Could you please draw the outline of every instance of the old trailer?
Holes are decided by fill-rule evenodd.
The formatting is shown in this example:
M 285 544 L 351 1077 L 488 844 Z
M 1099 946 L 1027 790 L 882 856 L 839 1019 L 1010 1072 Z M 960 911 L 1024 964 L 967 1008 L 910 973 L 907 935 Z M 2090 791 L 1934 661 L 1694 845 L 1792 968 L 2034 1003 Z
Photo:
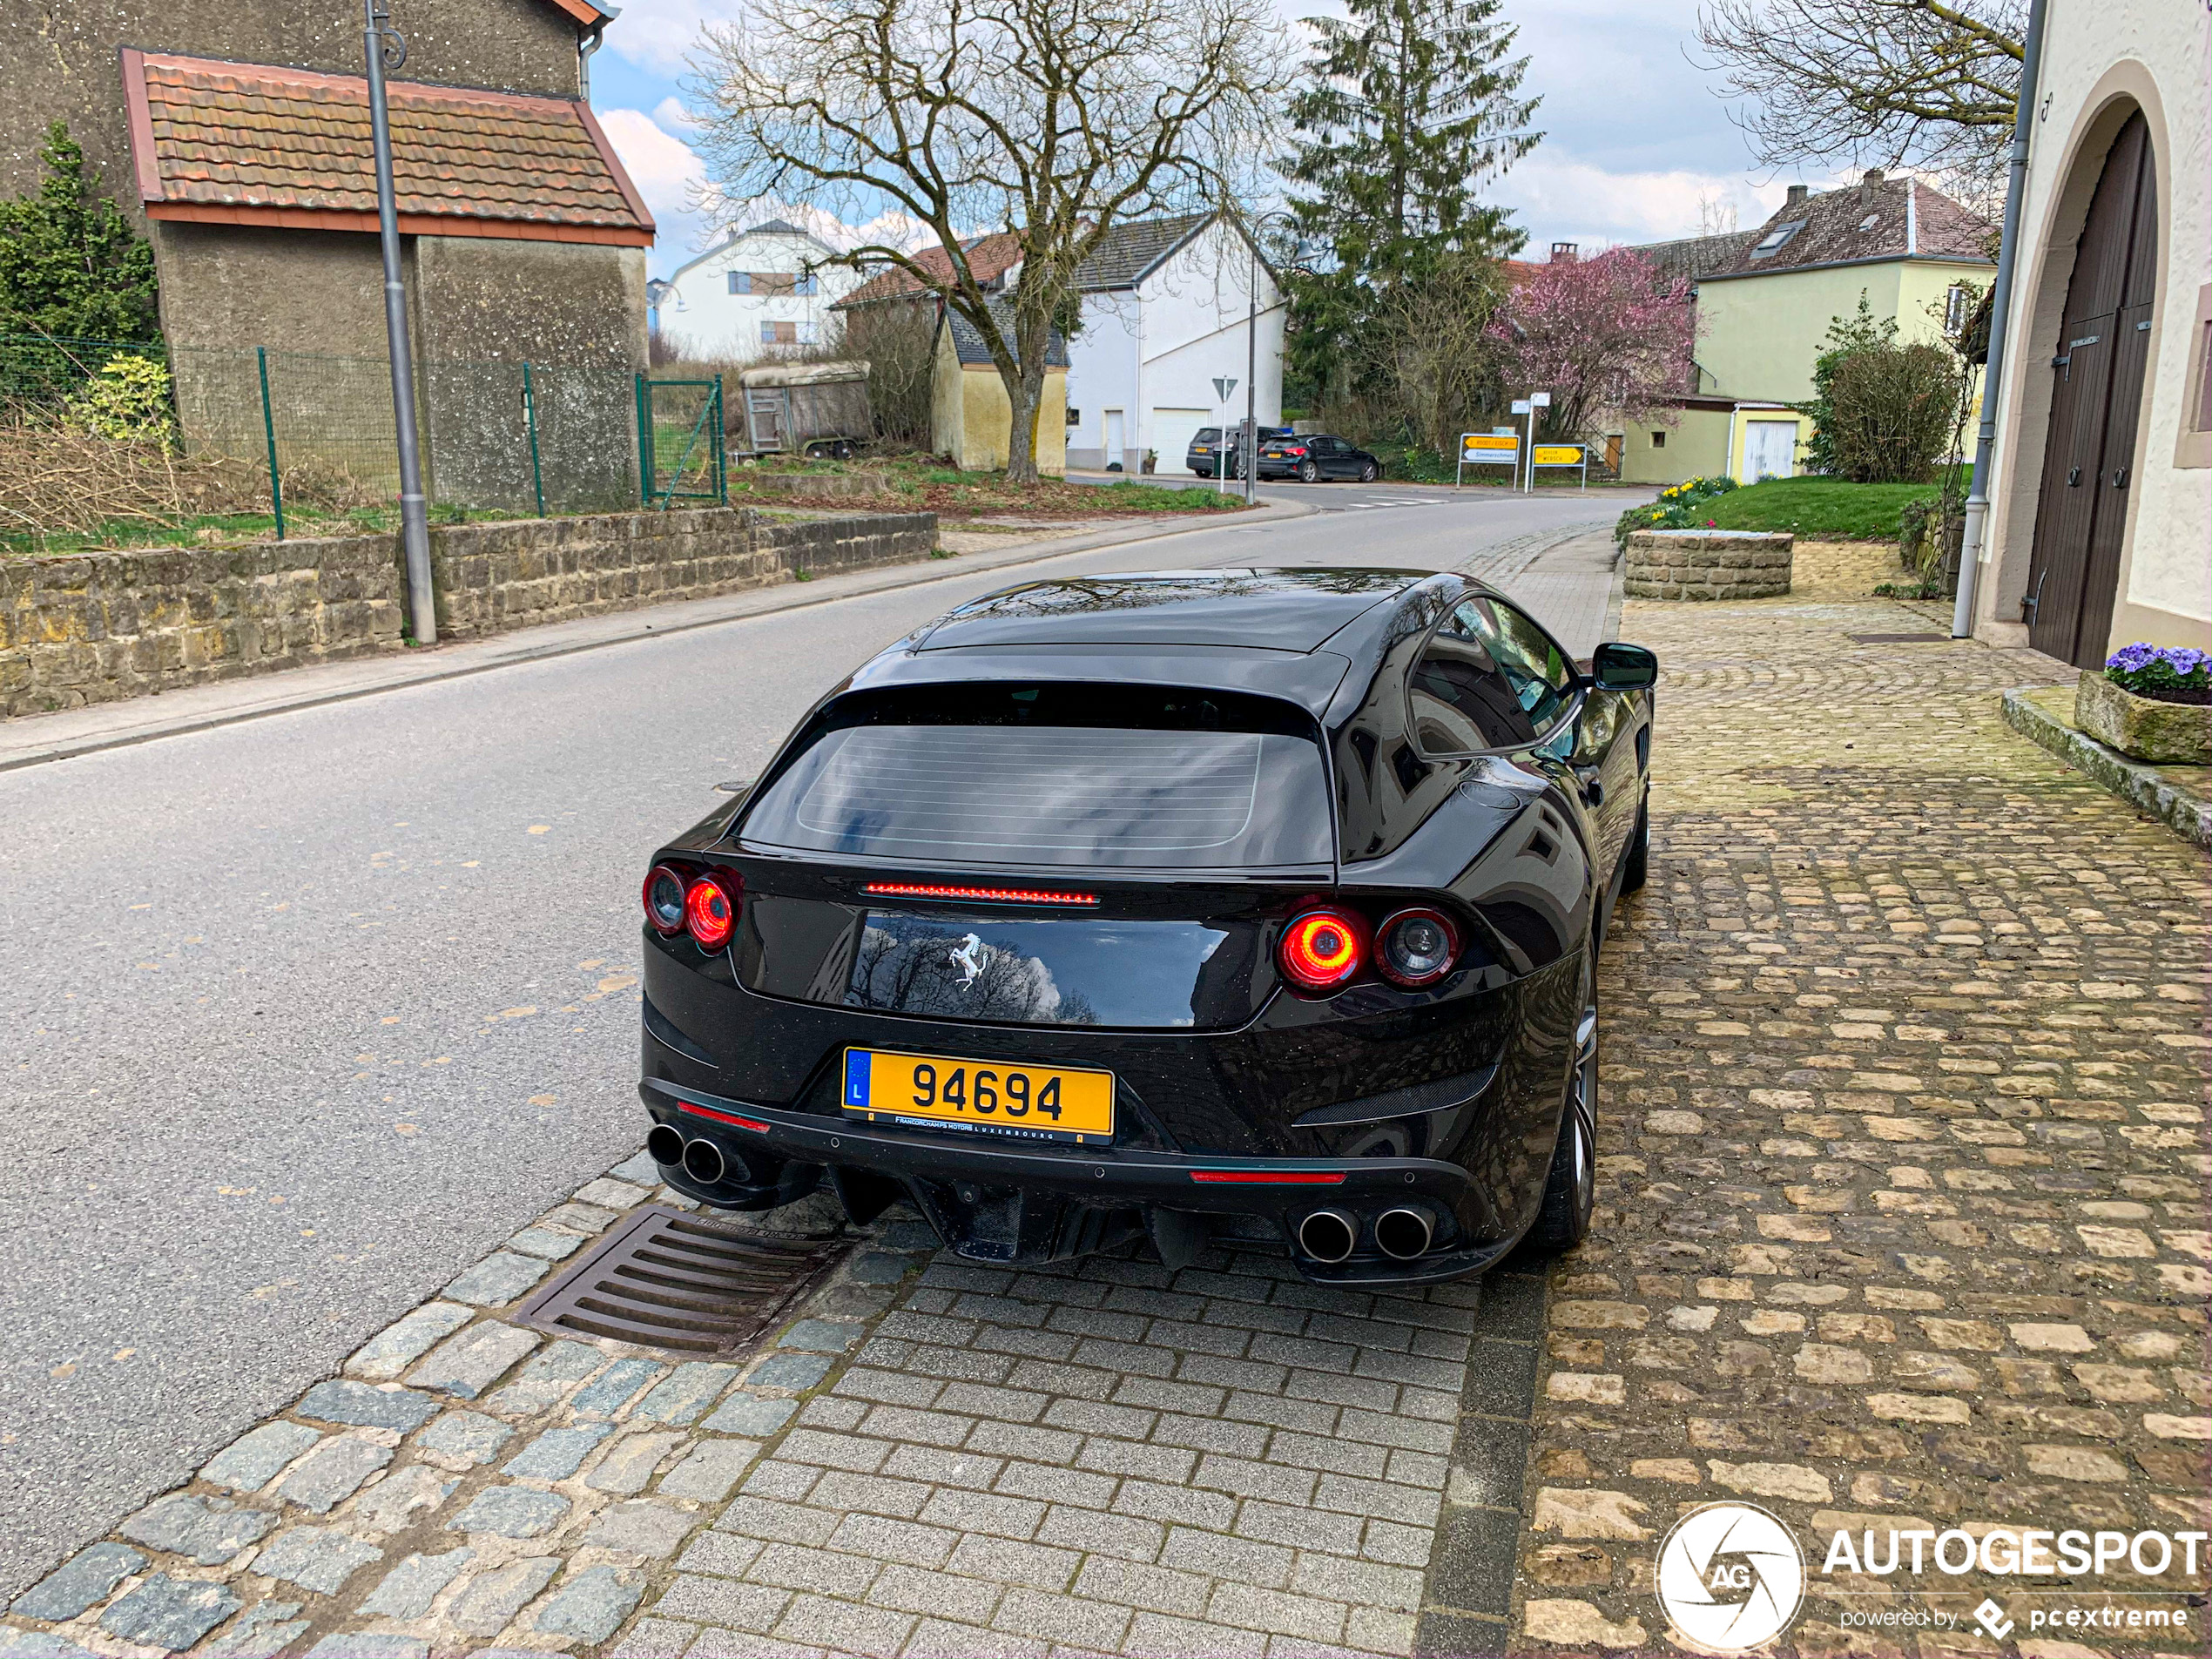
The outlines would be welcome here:
M 740 395 L 725 423 L 732 453 L 745 455 L 795 454 L 813 457 L 847 457 L 868 442 L 873 433 L 867 385 L 869 364 L 863 360 L 759 365 L 740 373 Z

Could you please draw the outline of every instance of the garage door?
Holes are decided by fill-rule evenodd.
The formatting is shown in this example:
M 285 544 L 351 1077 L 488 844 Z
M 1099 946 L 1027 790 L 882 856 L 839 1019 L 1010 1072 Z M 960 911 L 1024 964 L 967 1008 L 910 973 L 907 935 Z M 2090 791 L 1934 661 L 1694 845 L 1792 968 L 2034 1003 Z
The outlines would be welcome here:
M 1150 412 L 1150 446 L 1157 455 L 1157 469 L 1163 473 L 1184 471 L 1190 442 L 1193 435 L 1202 427 L 1216 424 L 1212 412 L 1205 409 L 1155 408 Z

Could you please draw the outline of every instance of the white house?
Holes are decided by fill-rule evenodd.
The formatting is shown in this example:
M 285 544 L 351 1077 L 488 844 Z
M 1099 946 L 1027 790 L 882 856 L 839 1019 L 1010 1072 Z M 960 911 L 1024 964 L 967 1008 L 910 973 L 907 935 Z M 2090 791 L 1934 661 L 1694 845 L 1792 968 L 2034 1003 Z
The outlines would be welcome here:
M 1974 633 L 2090 668 L 2131 642 L 2212 648 L 2212 219 L 2206 161 L 2212 101 L 2202 71 L 2212 40 L 2207 8 L 2159 0 L 2052 0 L 2047 11 L 2000 398 L 1990 520 L 1975 591 Z
M 664 340 L 687 355 L 744 362 L 775 354 L 777 348 L 835 343 L 842 325 L 831 307 L 860 283 L 860 275 L 846 266 L 826 264 L 837 252 L 817 238 L 782 219 L 772 219 L 732 235 L 672 273 L 652 296 L 658 329 Z
M 1133 223 L 1118 227 L 1076 275 L 1082 293 L 1081 327 L 1069 345 L 1067 462 L 1069 469 L 1098 469 L 1114 462 L 1136 475 L 1149 448 L 1162 472 L 1182 472 L 1190 440 L 1199 428 L 1243 418 L 1248 379 L 1256 378 L 1256 419 L 1265 426 L 1280 421 L 1285 297 L 1240 228 L 1224 215 L 1203 214 Z M 1225 408 L 1212 383 L 1217 376 L 1237 381 Z M 1248 320 L 1257 277 L 1257 325 Z

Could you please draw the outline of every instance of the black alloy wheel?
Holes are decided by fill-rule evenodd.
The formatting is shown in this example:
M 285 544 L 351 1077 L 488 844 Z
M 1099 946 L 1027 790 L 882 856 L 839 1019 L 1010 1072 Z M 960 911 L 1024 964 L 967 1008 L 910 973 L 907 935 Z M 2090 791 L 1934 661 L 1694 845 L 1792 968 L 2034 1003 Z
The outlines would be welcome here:
M 1320 475 L 1318 463 L 1309 458 L 1300 462 L 1297 470 L 1297 475 L 1301 482 L 1310 483 L 1317 482 Z
M 1578 1247 L 1588 1236 L 1595 1204 L 1595 1115 L 1598 1081 L 1598 1012 L 1594 985 L 1577 1028 L 1575 1056 L 1562 1115 L 1560 1134 L 1532 1239 L 1540 1248 L 1560 1253 Z

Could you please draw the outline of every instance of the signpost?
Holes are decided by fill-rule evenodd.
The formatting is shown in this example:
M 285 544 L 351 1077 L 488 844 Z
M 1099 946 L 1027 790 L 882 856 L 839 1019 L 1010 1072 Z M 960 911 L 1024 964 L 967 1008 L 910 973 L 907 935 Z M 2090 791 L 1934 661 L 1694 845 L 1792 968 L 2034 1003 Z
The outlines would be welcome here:
M 1535 411 L 1549 408 L 1551 399 L 1549 392 L 1536 392 L 1526 400 L 1515 400 L 1513 405 L 1513 413 L 1525 415 L 1527 420 L 1527 440 L 1533 458 Z M 1533 490 L 1534 459 L 1527 471 L 1523 491 Z
M 1530 475 L 1537 468 L 1552 468 L 1564 469 L 1580 469 L 1581 488 L 1587 489 L 1588 449 L 1586 446 L 1576 444 L 1533 446 L 1529 465 Z
M 1218 431 L 1219 441 L 1216 445 L 1217 490 L 1225 490 L 1227 474 L 1226 458 L 1228 429 L 1227 411 L 1230 397 L 1238 382 L 1236 377 L 1214 377 L 1212 381 L 1223 412 L 1222 422 Z
M 1516 478 L 1520 469 L 1520 438 L 1508 431 L 1502 433 L 1468 433 L 1461 435 L 1455 470 L 1454 489 L 1461 487 L 1464 470 L 1467 466 L 1503 465 L 1512 469 Z

